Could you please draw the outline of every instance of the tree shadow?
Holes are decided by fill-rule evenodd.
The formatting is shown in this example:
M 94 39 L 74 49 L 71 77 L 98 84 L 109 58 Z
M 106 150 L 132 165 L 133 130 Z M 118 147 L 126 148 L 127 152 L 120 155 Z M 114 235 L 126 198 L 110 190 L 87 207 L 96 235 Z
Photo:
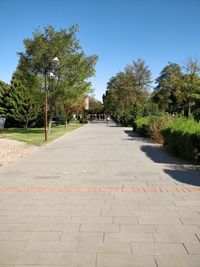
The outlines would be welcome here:
M 164 164 L 168 164 L 167 169 L 166 167 L 163 171 L 167 174 L 172 178 L 182 183 L 184 183 L 196 186 L 200 186 L 200 166 L 196 165 L 193 165 L 181 159 L 175 157 L 171 155 L 166 151 L 164 150 L 162 146 L 155 144 L 151 144 L 153 145 L 143 145 L 141 146 L 141 150 L 153 161 L 157 163 Z
M 154 143 L 154 141 L 152 139 L 148 138 L 142 137 L 132 130 L 125 130 L 124 132 L 131 138 L 133 138 L 133 141 L 144 141 L 146 143 Z
M 156 143 L 150 139 L 141 137 L 136 133 L 131 130 L 125 130 L 125 132 L 133 141 L 140 142 L 140 148 L 146 155 L 149 158 L 154 162 L 160 164 L 167 164 L 166 168 L 162 168 L 164 172 L 172 178 L 179 182 L 187 184 L 196 186 L 200 186 L 200 166 L 191 164 L 185 161 L 170 154 L 165 150 L 164 149 L 162 145 Z
M 191 169 L 187 167 L 187 168 L 180 168 L 175 167 L 174 169 L 166 169 L 163 171 L 169 175 L 169 176 L 178 181 L 182 183 L 188 184 L 196 186 L 200 186 L 200 172 L 196 171 L 198 170 Z
M 157 163 L 170 164 L 182 165 L 183 164 L 189 164 L 182 160 L 175 157 L 171 155 L 166 151 L 164 149 L 162 146 L 162 145 L 152 143 L 151 145 L 143 145 L 141 146 L 141 150 L 151 159 L 155 162 Z

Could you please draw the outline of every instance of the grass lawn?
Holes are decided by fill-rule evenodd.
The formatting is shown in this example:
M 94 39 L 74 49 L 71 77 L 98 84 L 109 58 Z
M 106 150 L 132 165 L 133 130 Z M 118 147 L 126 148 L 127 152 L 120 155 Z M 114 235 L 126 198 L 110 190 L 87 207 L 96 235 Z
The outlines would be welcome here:
M 27 129 L 19 128 L 11 128 L 7 131 L 1 132 L 0 135 L 7 138 L 25 142 L 31 144 L 37 145 L 39 146 L 48 143 L 44 141 L 44 128 L 31 128 Z M 61 136 L 66 133 L 78 128 L 83 125 L 74 123 L 70 123 L 66 128 L 64 125 L 56 126 L 52 126 L 51 131 L 51 132 L 48 136 L 48 142 L 49 142 Z

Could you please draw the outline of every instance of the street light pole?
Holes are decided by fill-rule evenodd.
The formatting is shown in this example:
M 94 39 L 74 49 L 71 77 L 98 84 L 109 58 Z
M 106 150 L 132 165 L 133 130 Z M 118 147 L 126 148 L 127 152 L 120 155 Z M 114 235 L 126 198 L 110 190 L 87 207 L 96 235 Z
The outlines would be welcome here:
M 47 131 L 48 121 L 48 114 L 47 116 L 48 112 L 48 102 L 47 87 L 47 71 L 45 68 L 45 141 L 49 140 L 48 139 Z
M 48 139 L 48 99 L 47 84 L 47 74 L 53 67 L 51 67 L 48 71 L 47 69 L 46 67 L 45 70 L 45 141 L 49 140 Z M 58 58 L 56 56 L 52 61 L 52 65 L 54 64 L 54 68 L 59 65 L 60 62 Z M 50 76 L 52 76 L 51 74 Z

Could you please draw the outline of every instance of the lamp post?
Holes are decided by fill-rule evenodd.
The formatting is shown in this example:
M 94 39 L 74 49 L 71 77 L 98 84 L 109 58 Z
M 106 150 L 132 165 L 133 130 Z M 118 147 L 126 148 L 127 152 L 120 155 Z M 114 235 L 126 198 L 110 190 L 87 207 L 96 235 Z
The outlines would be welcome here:
M 48 71 L 49 71 L 59 65 L 60 62 L 58 58 L 56 56 L 52 61 L 52 68 L 48 70 L 47 69 L 46 67 L 45 70 L 45 141 L 49 140 L 48 139 L 48 100 L 47 83 L 47 79 Z M 48 75 L 52 78 L 52 76 L 54 76 L 53 72 Z

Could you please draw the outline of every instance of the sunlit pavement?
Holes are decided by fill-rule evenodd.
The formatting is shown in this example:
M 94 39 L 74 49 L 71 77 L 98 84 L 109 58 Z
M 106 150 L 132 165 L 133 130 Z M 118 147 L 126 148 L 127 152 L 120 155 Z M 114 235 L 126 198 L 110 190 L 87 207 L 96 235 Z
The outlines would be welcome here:
M 54 266 L 85 267 L 200 267 L 200 173 L 195 166 L 190 165 L 167 154 L 160 146 L 133 134 L 131 128 L 118 127 L 113 123 L 107 124 L 103 121 L 87 125 L 72 132 L 43 147 L 34 153 L 11 164 L 0 168 L 0 267 L 21 266 L 40 267 Z

